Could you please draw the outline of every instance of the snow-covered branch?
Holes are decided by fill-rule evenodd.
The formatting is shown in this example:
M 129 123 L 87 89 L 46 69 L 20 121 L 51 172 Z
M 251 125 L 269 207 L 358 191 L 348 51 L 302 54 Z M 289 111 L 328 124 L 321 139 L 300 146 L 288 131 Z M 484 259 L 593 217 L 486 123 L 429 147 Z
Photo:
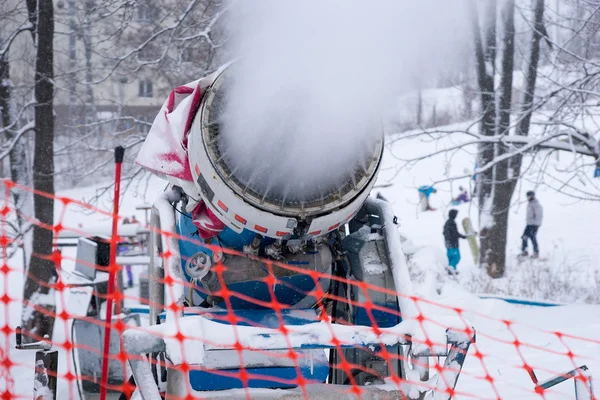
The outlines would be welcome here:
M 19 129 L 14 137 L 7 145 L 3 146 L 3 150 L 0 153 L 0 160 L 6 158 L 19 141 L 23 135 L 32 130 L 36 127 L 34 121 L 31 121 Z
M 32 22 L 24 22 L 23 24 L 9 34 L 9 35 L 5 40 L 0 43 L 1 47 L 0 48 L 0 57 L 5 56 L 8 52 L 13 41 L 17 38 L 19 34 L 23 32 L 30 31 L 34 28 Z
M 114 61 L 113 65 L 108 68 L 99 79 L 89 82 L 90 85 L 96 85 L 106 81 L 126 62 L 130 60 L 137 55 L 139 56 L 147 48 L 158 41 L 162 38 L 166 38 L 166 42 L 161 44 L 163 50 L 158 57 L 149 60 L 139 61 L 132 72 L 135 73 L 139 72 L 142 67 L 158 64 L 163 61 L 172 48 L 172 43 L 190 40 L 202 37 L 206 39 L 212 46 L 214 43 L 210 36 L 211 31 L 231 5 L 215 13 L 206 27 L 198 33 L 185 38 L 176 38 L 176 33 L 178 29 L 183 28 L 185 23 L 192 18 L 193 12 L 201 0 L 191 0 L 181 14 L 176 17 L 174 22 L 153 32 L 138 44 L 123 54 L 115 57 L 106 55 L 105 58 Z

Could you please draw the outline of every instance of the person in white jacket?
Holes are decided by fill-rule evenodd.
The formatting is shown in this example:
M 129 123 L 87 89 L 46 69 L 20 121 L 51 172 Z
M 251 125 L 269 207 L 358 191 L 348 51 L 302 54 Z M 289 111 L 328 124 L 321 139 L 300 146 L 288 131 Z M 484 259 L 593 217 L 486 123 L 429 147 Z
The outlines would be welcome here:
M 537 238 L 537 232 L 542 223 L 543 217 L 543 209 L 540 203 L 535 197 L 535 193 L 532 191 L 527 191 L 527 197 L 528 201 L 526 217 L 526 227 L 522 237 L 522 256 L 527 256 L 528 238 L 532 242 L 534 253 L 532 257 L 537 259 L 539 256 L 539 248 Z

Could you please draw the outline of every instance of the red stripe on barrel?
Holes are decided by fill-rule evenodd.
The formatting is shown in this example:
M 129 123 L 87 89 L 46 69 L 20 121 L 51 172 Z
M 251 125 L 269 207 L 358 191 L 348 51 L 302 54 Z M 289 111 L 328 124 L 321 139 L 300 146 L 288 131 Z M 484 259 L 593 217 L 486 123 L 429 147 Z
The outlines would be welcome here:
M 195 164 L 195 171 L 197 175 L 200 175 L 200 170 L 198 164 Z
M 277 231 L 276 234 L 276 236 L 281 237 L 282 237 L 288 234 L 288 232 L 282 231 Z
M 315 235 L 315 236 L 320 234 L 321 232 L 321 230 L 316 231 L 310 232 L 309 231 L 309 235 Z
M 255 225 L 254 228 L 255 230 L 263 233 L 267 233 L 268 229 L 259 225 Z
M 235 214 L 235 220 L 239 222 L 244 225 L 246 225 L 247 221 L 247 220 L 237 214 Z
M 218 200 L 217 204 L 220 208 L 226 212 L 228 211 L 228 207 L 220 200 Z
M 327 231 L 330 231 L 335 229 L 339 227 L 340 223 L 336 223 L 336 224 L 329 227 Z

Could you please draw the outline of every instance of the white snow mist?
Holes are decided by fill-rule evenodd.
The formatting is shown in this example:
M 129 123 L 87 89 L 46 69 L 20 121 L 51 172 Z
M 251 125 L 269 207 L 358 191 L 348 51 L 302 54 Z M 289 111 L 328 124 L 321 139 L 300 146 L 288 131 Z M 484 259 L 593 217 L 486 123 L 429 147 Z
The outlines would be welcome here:
M 235 65 L 234 79 L 228 84 L 226 122 L 221 128 L 220 143 L 225 161 L 238 178 L 256 192 L 287 201 L 311 201 L 330 194 L 353 176 L 356 168 L 363 168 L 371 156 L 377 139 L 382 138 L 383 111 L 400 92 L 414 86 L 414 82 L 441 69 L 446 59 L 459 44 L 457 40 L 467 26 L 461 0 L 379 0 L 375 1 L 331 0 L 242 0 L 237 3 L 231 23 L 235 30 L 232 46 L 233 53 L 240 57 Z

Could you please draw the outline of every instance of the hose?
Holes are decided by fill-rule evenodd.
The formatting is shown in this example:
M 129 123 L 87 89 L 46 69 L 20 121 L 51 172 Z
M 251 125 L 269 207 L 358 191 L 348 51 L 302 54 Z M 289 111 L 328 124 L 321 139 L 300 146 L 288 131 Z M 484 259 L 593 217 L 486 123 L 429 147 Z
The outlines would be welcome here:
M 334 324 L 337 316 L 338 298 L 338 294 L 340 287 L 340 279 L 332 279 L 336 282 L 330 282 L 330 291 L 334 296 L 332 303 L 331 320 Z M 331 348 L 329 356 L 329 366 L 328 383 L 333 384 L 334 363 L 333 360 L 337 361 L 337 349 Z M 333 275 L 337 278 L 344 278 L 344 270 L 342 261 L 340 257 L 333 263 Z M 336 235 L 331 242 L 330 247 L 333 254 L 343 254 L 339 241 L 341 240 L 339 235 Z M 347 297 L 347 284 L 343 282 L 344 297 Z
M 75 375 L 75 377 L 77 378 L 78 374 L 77 359 L 76 361 L 75 352 L 76 347 L 74 344 L 71 349 L 73 364 Z M 76 379 L 78 393 L 80 399 L 84 399 L 81 386 L 80 384 L 80 380 Z M 75 320 L 73 320 L 71 324 L 71 340 L 73 340 L 74 336 L 74 330 Z

